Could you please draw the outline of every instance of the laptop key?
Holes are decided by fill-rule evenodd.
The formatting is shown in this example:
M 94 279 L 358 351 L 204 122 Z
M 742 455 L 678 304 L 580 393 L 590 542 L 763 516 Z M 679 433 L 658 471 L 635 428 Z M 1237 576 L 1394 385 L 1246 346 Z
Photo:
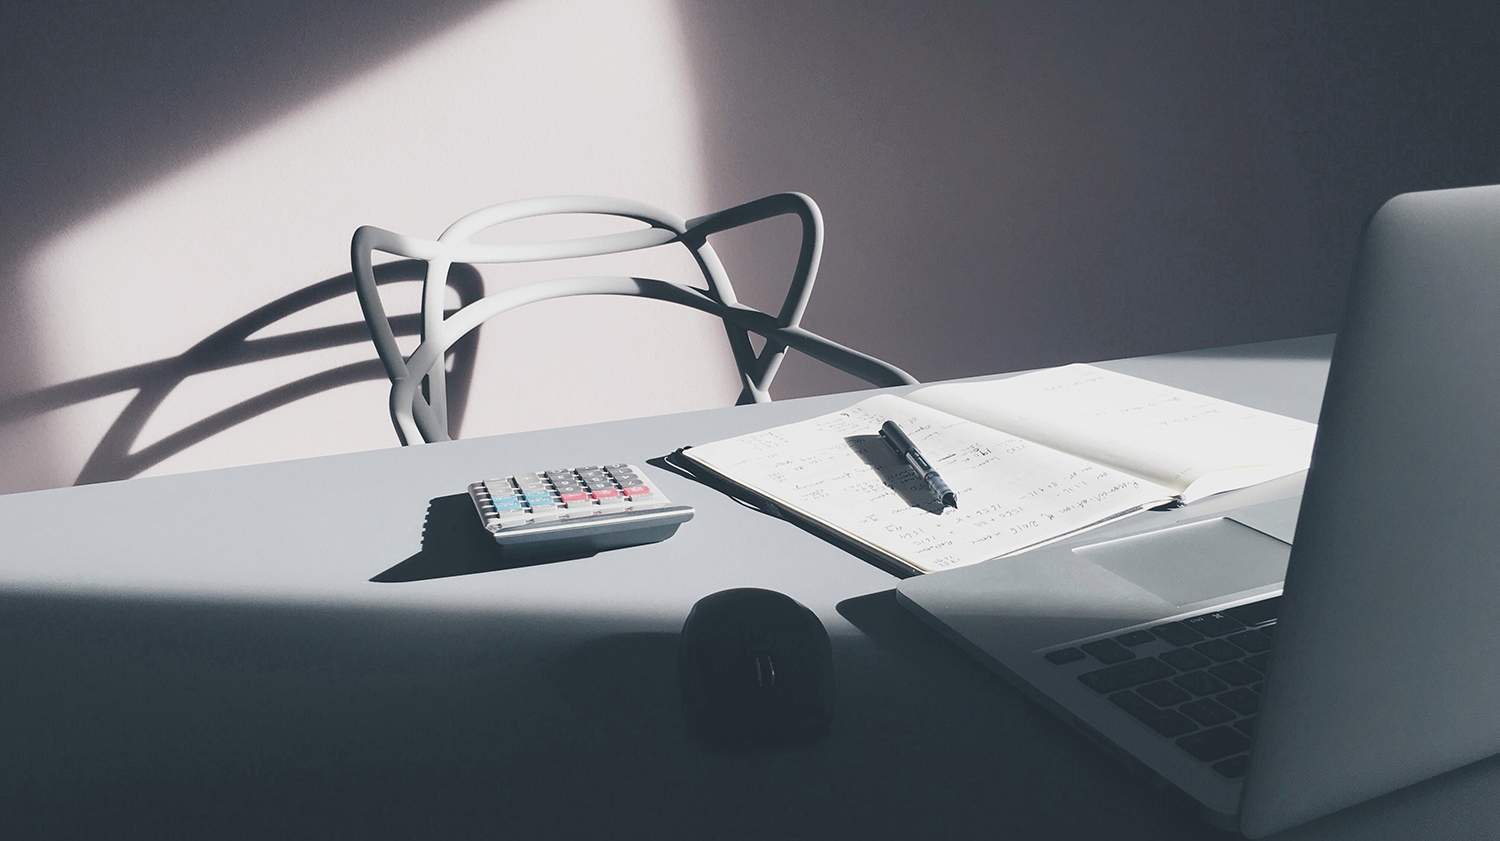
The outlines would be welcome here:
M 1239 662 L 1229 662 L 1210 667 L 1207 671 L 1214 676 L 1219 678 L 1234 686 L 1242 686 L 1254 683 L 1261 680 L 1261 675 L 1253 669 Z
M 1179 687 L 1167 681 L 1160 681 L 1138 687 L 1135 692 L 1161 707 L 1170 707 L 1190 699 L 1192 695 Z
M 1160 659 L 1177 669 L 1184 671 L 1190 671 L 1211 665 L 1213 661 L 1190 648 L 1179 648 L 1160 654 Z
M 1215 771 L 1228 778 L 1235 779 L 1242 777 L 1247 769 L 1249 754 L 1242 754 L 1217 762 L 1212 766 Z
M 1079 648 L 1106 664 L 1113 664 L 1132 659 L 1137 655 L 1111 639 L 1103 639 L 1081 644 Z
M 1215 639 L 1193 646 L 1194 650 L 1220 663 L 1236 660 L 1245 655 L 1243 651 L 1237 647 L 1221 639 Z
M 1218 637 L 1244 629 L 1244 623 L 1221 612 L 1214 612 L 1182 620 L 1184 625 L 1209 637 Z
M 1240 720 L 1234 723 L 1234 728 L 1248 737 L 1253 736 L 1256 717 L 1251 717 Z
M 1176 740 L 1177 744 L 1197 759 L 1204 762 L 1211 762 L 1247 751 L 1250 746 L 1250 739 L 1228 726 L 1220 726 L 1187 735 Z
M 1253 715 L 1258 711 L 1259 695 L 1244 686 L 1216 696 L 1218 701 L 1241 715 Z
M 1203 640 L 1203 635 L 1179 622 L 1173 622 L 1154 627 L 1150 629 L 1155 635 L 1172 645 L 1183 646 Z
M 1153 642 L 1156 638 L 1149 630 L 1138 630 L 1123 634 L 1113 639 L 1119 643 L 1126 646 L 1135 646 Z
M 1061 665 L 1083 659 L 1087 656 L 1084 652 L 1077 648 L 1070 647 L 1050 652 L 1045 655 L 1046 660 L 1054 664 Z
M 1082 674 L 1077 677 L 1084 685 L 1102 694 L 1108 694 L 1140 684 L 1172 676 L 1176 672 L 1173 668 L 1155 658 L 1148 657 L 1129 661 Z
M 1133 692 L 1126 690 L 1109 696 L 1110 701 L 1138 720 L 1167 738 L 1173 738 L 1197 730 L 1197 725 L 1181 714 L 1171 709 L 1161 709 Z
M 1235 713 L 1212 699 L 1202 698 L 1181 705 L 1177 710 L 1204 726 L 1213 726 L 1233 721 L 1236 717 Z
M 1174 677 L 1173 683 L 1199 697 L 1220 693 L 1228 689 L 1228 685 L 1214 676 L 1202 671 L 1196 671 Z
M 1265 675 L 1268 665 L 1268 653 L 1261 653 L 1244 657 L 1242 662 L 1261 673 Z
M 1271 639 L 1260 632 L 1252 630 L 1234 634 L 1224 638 L 1249 653 L 1267 652 L 1271 647 Z

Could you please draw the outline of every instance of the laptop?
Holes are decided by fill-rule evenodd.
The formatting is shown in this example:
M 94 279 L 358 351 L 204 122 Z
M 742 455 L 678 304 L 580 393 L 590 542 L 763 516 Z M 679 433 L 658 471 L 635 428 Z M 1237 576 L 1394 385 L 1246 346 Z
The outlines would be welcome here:
M 1406 194 L 1390 200 L 1366 225 L 1344 322 L 1336 339 L 1310 471 L 1303 475 L 1224 496 L 1007 559 L 903 581 L 896 592 L 903 604 L 1066 720 L 1158 782 L 1196 800 L 1209 822 L 1258 839 L 1500 752 L 1500 608 L 1500 196 L 1500 186 Z

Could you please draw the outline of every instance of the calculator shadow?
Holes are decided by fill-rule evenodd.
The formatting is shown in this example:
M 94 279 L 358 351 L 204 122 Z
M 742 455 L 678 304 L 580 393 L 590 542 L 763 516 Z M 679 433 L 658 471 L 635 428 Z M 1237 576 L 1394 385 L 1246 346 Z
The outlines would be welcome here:
M 508 557 L 482 525 L 468 494 L 456 494 L 430 499 L 425 520 L 421 551 L 371 578 L 371 582 L 390 583 L 411 582 L 503 570 L 590 557 L 597 553 L 592 551 Z
M 924 481 L 918 478 L 912 469 L 879 434 L 846 436 L 844 440 L 862 461 L 875 470 L 881 482 L 900 496 L 907 505 L 941 516 L 946 508 Z

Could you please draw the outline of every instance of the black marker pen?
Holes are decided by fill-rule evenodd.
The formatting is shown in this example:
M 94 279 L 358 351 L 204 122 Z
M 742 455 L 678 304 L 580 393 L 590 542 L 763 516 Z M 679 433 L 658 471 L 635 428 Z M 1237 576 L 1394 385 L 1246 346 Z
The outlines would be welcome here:
M 879 434 L 900 457 L 907 461 L 940 499 L 945 507 L 957 508 L 957 496 L 942 478 L 925 459 L 910 439 L 894 421 L 887 420 L 882 426 Z

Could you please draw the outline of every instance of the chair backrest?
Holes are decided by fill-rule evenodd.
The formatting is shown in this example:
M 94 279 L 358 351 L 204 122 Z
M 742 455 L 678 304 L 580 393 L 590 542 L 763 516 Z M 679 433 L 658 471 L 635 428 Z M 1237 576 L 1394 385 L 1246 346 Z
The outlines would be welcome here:
M 357 293 L 378 354 L 392 384 L 389 412 L 401 442 L 448 440 L 444 354 L 463 336 L 497 314 L 536 301 L 580 295 L 620 295 L 648 297 L 698 309 L 722 319 L 742 383 L 739 403 L 770 401 L 768 390 L 788 347 L 879 386 L 917 383 L 901 369 L 800 328 L 821 257 L 823 230 L 821 213 L 810 197 L 799 193 L 780 193 L 690 220 L 641 202 L 610 197 L 566 196 L 520 200 L 492 206 L 461 217 L 435 241 L 412 237 L 369 226 L 358 228 L 351 243 L 351 258 Z M 674 243 L 687 247 L 705 277 L 706 289 L 662 280 L 627 276 L 567 277 L 534 282 L 487 296 L 444 318 L 443 293 L 448 272 L 453 263 L 513 263 L 567 259 L 639 250 Z M 802 223 L 801 246 L 791 285 L 776 316 L 739 304 L 721 263 L 707 240 L 708 235 L 781 215 L 796 215 Z M 422 294 L 422 341 L 409 357 L 403 358 L 376 288 L 372 260 L 374 250 L 429 263 Z M 488 228 L 516 220 L 558 214 L 592 214 L 627 218 L 647 224 L 643 229 L 584 238 L 519 244 L 476 244 L 469 240 Z M 760 354 L 755 354 L 748 334 L 766 338 Z

